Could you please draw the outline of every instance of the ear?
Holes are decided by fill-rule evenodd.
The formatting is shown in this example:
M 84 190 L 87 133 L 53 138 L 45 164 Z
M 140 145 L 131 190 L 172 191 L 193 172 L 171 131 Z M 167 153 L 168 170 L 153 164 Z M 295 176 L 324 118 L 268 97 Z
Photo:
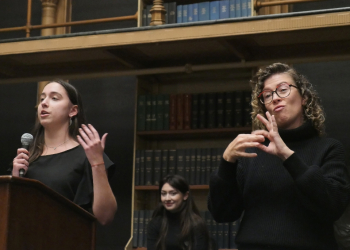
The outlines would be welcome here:
M 70 110 L 69 115 L 69 117 L 72 117 L 77 115 L 78 113 L 78 105 L 73 105 Z
M 184 196 L 183 200 L 186 201 L 187 200 L 189 195 L 189 191 L 188 190 Z

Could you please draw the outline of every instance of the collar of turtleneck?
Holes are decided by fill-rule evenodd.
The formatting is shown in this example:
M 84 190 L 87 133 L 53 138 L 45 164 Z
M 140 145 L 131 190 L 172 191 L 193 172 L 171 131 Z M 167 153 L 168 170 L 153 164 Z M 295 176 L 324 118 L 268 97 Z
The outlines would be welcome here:
M 284 142 L 288 142 L 301 141 L 306 140 L 313 137 L 318 136 L 317 130 L 312 126 L 312 122 L 309 120 L 305 122 L 299 127 L 294 129 L 279 129 L 279 133 Z
M 181 214 L 181 213 L 184 209 L 185 208 L 185 204 L 183 203 L 181 207 L 178 211 L 174 212 L 169 212 L 171 211 L 166 210 L 166 214 L 169 220 L 180 220 Z

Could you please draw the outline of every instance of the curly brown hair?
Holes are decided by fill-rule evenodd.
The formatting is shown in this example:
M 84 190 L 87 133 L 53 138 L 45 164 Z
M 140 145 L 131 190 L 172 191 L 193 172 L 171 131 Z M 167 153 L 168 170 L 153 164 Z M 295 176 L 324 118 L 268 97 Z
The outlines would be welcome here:
M 273 75 L 278 74 L 286 73 L 290 75 L 294 81 L 303 99 L 306 99 L 306 103 L 303 107 L 304 120 L 310 120 L 313 126 L 318 132 L 320 136 L 324 134 L 324 129 L 325 115 L 322 107 L 320 103 L 320 99 L 316 91 L 306 77 L 300 74 L 293 68 L 286 64 L 280 63 L 274 63 L 264 68 L 261 68 L 255 75 L 250 82 L 252 85 L 252 99 L 251 103 L 252 107 L 252 112 L 251 114 L 253 126 L 253 130 L 262 129 L 266 129 L 264 125 L 256 118 L 257 114 L 260 114 L 266 117 L 265 113 L 267 112 L 265 105 L 260 102 L 258 96 L 263 90 L 265 81 Z

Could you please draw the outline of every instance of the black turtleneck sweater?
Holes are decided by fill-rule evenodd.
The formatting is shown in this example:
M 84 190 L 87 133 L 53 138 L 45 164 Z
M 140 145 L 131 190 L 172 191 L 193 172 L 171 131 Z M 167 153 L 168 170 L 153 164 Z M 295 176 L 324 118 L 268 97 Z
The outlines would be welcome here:
M 165 250 L 180 250 L 187 249 L 185 242 L 184 247 L 181 247 L 181 243 L 179 239 L 181 232 L 180 212 L 173 213 L 166 211 L 166 215 L 168 220 L 168 229 L 167 234 L 165 240 Z M 165 233 L 160 231 L 161 230 L 162 216 L 157 216 L 150 221 L 148 226 L 147 233 L 147 250 L 156 250 L 156 243 L 161 233 Z M 195 239 L 194 246 L 192 250 L 208 250 L 208 245 L 206 244 L 205 235 L 197 230 L 195 230 Z
M 256 152 L 258 156 L 254 158 L 240 158 L 234 165 L 222 159 L 219 169 L 211 175 L 210 186 L 210 193 L 208 199 L 208 208 L 217 222 L 235 221 L 243 215 L 239 230 L 236 237 L 236 242 L 240 250 L 273 249 L 287 249 L 330 250 L 337 249 L 333 231 L 333 222 L 339 218 L 343 212 L 350 199 L 349 178 L 346 171 L 344 150 L 342 145 L 336 140 L 317 136 L 317 132 L 312 126 L 310 122 L 306 122 L 301 127 L 290 130 L 279 130 L 280 136 L 286 144 L 294 153 L 284 161 L 273 155 L 268 154 L 256 148 L 247 149 L 247 152 Z

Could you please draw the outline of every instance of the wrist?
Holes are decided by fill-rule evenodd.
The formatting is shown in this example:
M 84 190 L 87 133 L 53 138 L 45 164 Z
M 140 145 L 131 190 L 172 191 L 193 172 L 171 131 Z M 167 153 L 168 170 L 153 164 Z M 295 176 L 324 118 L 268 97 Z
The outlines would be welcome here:
M 290 157 L 290 156 L 295 152 L 289 149 L 290 148 L 286 148 L 277 156 L 281 159 L 283 160 L 281 161 L 284 161 Z
M 102 161 L 97 163 L 91 164 L 91 167 L 94 168 L 101 166 L 104 166 L 105 163 Z

